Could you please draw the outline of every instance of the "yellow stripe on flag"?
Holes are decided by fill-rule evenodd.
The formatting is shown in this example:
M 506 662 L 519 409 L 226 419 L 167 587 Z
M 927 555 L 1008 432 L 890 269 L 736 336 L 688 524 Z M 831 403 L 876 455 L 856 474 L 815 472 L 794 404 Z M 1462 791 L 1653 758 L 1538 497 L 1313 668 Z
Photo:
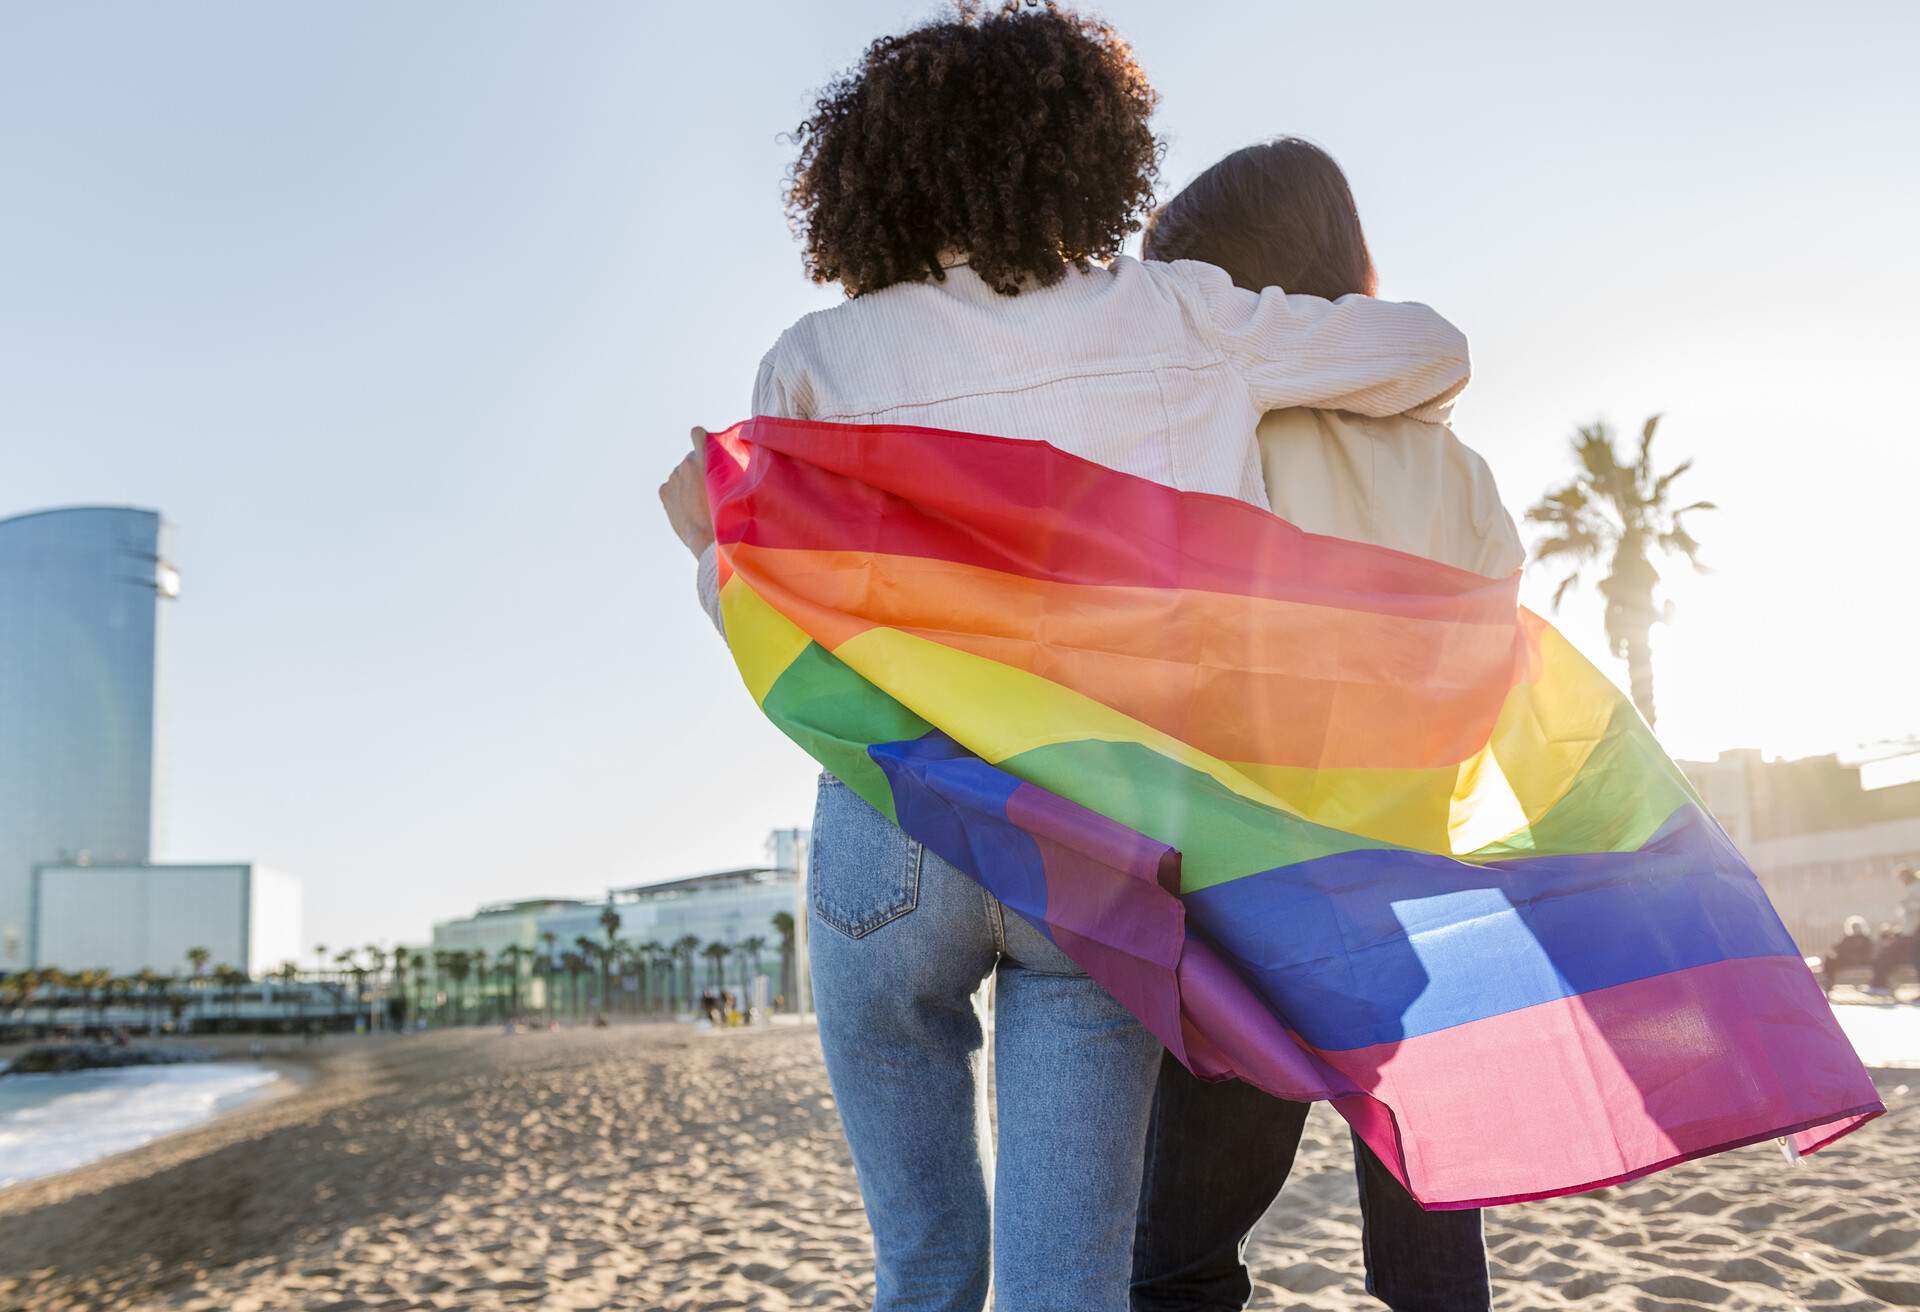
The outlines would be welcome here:
M 757 705 L 763 703 L 774 683 L 812 641 L 809 635 L 761 598 L 737 573 L 720 590 L 720 604 L 727 641 L 746 684 Z

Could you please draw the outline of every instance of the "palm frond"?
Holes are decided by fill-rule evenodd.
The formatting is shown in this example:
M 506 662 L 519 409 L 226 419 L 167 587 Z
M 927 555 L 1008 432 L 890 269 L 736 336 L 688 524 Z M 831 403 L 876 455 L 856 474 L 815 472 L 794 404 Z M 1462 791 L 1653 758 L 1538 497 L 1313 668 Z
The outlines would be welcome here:
M 1565 595 L 1578 584 L 1580 576 L 1577 571 L 1565 577 L 1556 588 L 1551 599 L 1551 608 L 1557 613 Z
M 1675 480 L 1686 473 L 1693 466 L 1693 460 L 1688 458 L 1654 481 L 1649 498 L 1649 504 L 1658 505 L 1664 498 L 1668 489 Z
M 1676 523 L 1672 529 L 1659 535 L 1658 542 L 1662 549 L 1684 557 L 1697 573 L 1711 572 L 1699 559 L 1700 543 L 1682 526 Z
M 1525 512 L 1524 517 L 1528 522 L 1555 525 L 1573 525 L 1579 523 L 1586 507 L 1584 501 L 1548 499 L 1534 505 Z
M 1535 563 L 1557 558 L 1568 557 L 1579 563 L 1587 563 L 1599 559 L 1607 544 L 1592 535 L 1580 533 L 1569 533 L 1564 535 L 1544 537 L 1535 543 L 1533 558 Z
M 1590 481 L 1604 489 L 1617 477 L 1619 467 L 1613 446 L 1612 431 L 1603 420 L 1578 428 L 1572 444 L 1575 455 Z

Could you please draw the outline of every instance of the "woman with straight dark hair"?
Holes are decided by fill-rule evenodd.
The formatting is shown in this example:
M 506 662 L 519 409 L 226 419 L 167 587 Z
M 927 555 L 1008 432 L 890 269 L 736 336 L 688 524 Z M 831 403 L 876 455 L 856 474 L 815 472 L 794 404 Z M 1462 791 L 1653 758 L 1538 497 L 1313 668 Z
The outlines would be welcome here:
M 1525 553 L 1486 462 L 1431 416 L 1370 416 L 1323 407 L 1289 407 L 1264 414 L 1257 429 L 1265 490 L 1273 512 L 1308 531 L 1387 546 L 1499 579 L 1521 567 Z M 1353 196 L 1342 169 L 1324 150 L 1300 138 L 1282 137 L 1234 152 L 1205 171 L 1151 217 L 1143 245 L 1148 260 L 1198 260 L 1222 269 L 1238 287 L 1255 292 L 1279 288 L 1334 300 L 1376 295 L 1377 277 Z
M 1161 148 L 1149 124 L 1156 98 L 1127 46 L 1107 25 L 1051 5 L 966 6 L 949 18 L 873 42 L 856 68 L 824 89 L 802 129 L 788 199 L 812 278 L 842 285 L 851 299 L 790 326 L 762 361 L 752 397 L 755 414 L 862 425 L 897 424 L 1046 440 L 1071 453 L 1166 485 L 1266 503 L 1253 431 L 1262 413 L 1291 406 L 1332 406 L 1373 415 L 1442 414 L 1468 378 L 1464 339 L 1426 306 L 1240 290 L 1217 267 L 1141 263 L 1118 254 L 1150 206 Z M 1162 1048 L 1143 1026 L 1043 934 L 907 835 L 836 777 L 820 779 L 809 881 L 810 958 L 822 1046 L 875 1239 L 877 1308 L 979 1312 L 990 1285 L 1000 1312 L 1120 1312 L 1126 1305 L 1141 1157 Z M 718 615 L 716 557 L 698 458 L 688 458 L 661 490 L 676 531 L 699 558 L 702 601 Z M 999 1157 L 990 1174 L 976 1086 L 984 1033 L 972 999 L 993 978 Z
M 1241 1082 L 1202 1083 L 1169 1056 L 1162 1060 L 1149 1134 L 1135 1242 L 1132 1305 L 1136 1312 L 1244 1308 L 1252 1290 L 1243 1255 L 1248 1235 L 1286 1182 L 1304 1127 L 1309 1105 L 1277 1099 Z M 1266 488 L 1274 512 L 1310 531 L 1385 545 L 1500 578 L 1521 566 L 1523 550 L 1485 464 L 1440 424 L 1402 416 L 1383 419 L 1298 406 L 1266 414 L 1258 430 Z M 1355 203 L 1338 163 L 1309 141 L 1285 137 L 1236 151 L 1201 174 L 1151 218 L 1143 247 L 1148 260 L 1199 260 L 1221 268 L 1244 290 L 1283 288 L 1333 299 L 1374 295 L 1377 279 Z M 1479 1312 L 1490 1304 L 1479 1211 L 1424 1211 L 1356 1135 L 1354 1142 L 1368 1291 L 1397 1312 Z

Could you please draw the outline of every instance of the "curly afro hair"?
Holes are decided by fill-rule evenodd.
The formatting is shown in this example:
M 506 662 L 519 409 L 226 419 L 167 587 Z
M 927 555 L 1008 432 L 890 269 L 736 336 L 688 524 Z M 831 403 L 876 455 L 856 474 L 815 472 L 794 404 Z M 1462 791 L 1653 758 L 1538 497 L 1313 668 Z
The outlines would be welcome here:
M 1072 265 L 1113 258 L 1151 205 L 1163 147 L 1148 126 L 1157 98 L 1126 43 L 1104 22 L 1047 4 L 1009 2 L 993 10 L 962 0 L 952 17 L 873 42 L 860 62 L 821 91 L 811 116 L 793 135 L 800 149 L 785 193 L 789 220 L 804 241 L 806 270 L 815 282 L 838 282 L 853 296 L 905 281 L 942 280 L 941 254 L 958 252 L 995 291 L 1012 296 L 1024 285 L 1051 285 Z

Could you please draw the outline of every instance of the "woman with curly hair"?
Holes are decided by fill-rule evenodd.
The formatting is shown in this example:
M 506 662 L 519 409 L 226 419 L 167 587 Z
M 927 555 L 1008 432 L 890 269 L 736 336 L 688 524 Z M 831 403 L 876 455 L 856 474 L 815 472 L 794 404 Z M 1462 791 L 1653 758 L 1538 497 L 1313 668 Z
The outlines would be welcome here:
M 1126 44 L 1105 24 L 1051 5 L 963 6 L 949 18 L 873 42 L 856 68 L 825 88 L 801 130 L 787 201 L 814 280 L 841 284 L 850 300 L 792 325 L 762 361 L 752 397 L 755 414 L 858 424 L 904 424 L 1046 440 L 1071 453 L 1175 487 L 1266 504 L 1254 431 L 1263 413 L 1295 405 L 1439 417 L 1468 378 L 1465 339 L 1425 306 L 1242 290 L 1211 265 L 1142 263 L 1119 255 L 1151 204 L 1161 149 L 1149 123 L 1157 99 Z M 991 1285 L 1001 1310 L 1118 1312 L 1126 1307 L 1133 1223 L 1160 1048 L 1144 1027 L 1046 938 L 831 777 L 822 776 L 814 822 L 809 898 L 811 967 L 823 1050 L 876 1242 L 876 1309 L 979 1310 Z M 715 612 L 715 559 L 698 460 L 686 460 L 661 490 L 677 532 L 699 558 L 702 599 Z M 998 1168 L 989 1168 L 976 1083 L 984 1034 L 972 997 L 994 979 Z

